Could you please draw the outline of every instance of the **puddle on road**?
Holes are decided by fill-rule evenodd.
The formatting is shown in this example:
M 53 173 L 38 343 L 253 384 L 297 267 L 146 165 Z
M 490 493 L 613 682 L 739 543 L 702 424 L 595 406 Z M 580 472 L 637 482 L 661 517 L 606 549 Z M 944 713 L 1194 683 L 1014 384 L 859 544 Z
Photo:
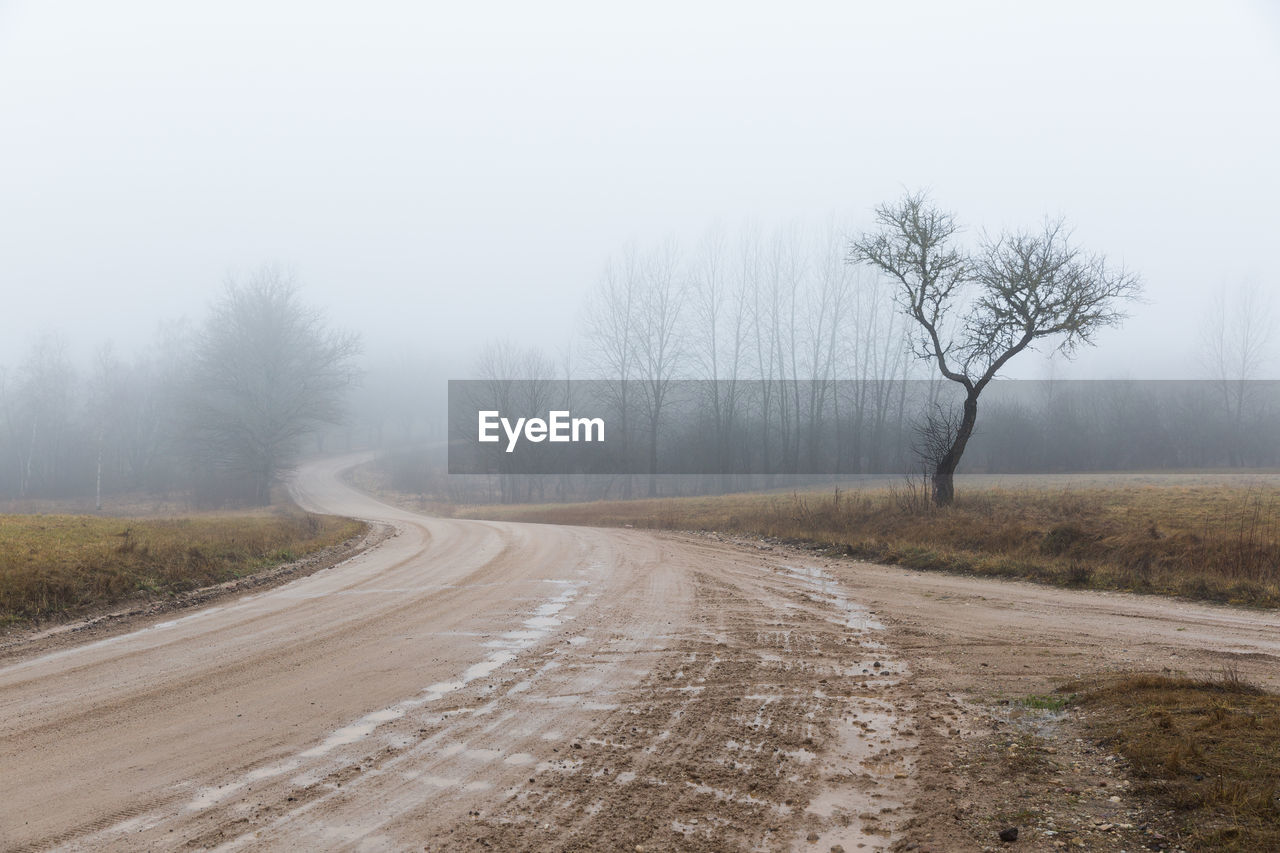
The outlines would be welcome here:
M 841 613 L 841 624 L 858 631 L 883 630 L 885 626 L 873 618 L 873 614 L 866 607 L 852 602 L 842 594 L 840 584 L 835 578 L 818 567 L 808 566 L 781 566 L 789 575 L 801 581 L 821 594 L 823 598 Z
M 322 756 L 336 747 L 353 743 L 366 737 L 382 724 L 401 718 L 406 711 L 403 707 L 396 706 L 367 714 L 355 722 L 335 731 L 319 745 L 299 754 L 304 758 Z
M 908 717 L 888 699 L 866 694 L 850 696 L 836 723 L 836 735 L 823 758 L 828 784 L 814 795 L 804 811 L 814 825 L 802 829 L 803 846 L 826 851 L 838 845 L 848 851 L 887 849 L 892 842 L 913 769 L 911 753 L 916 744 Z M 800 582 L 812 598 L 833 607 L 837 614 L 832 620 L 857 634 L 857 644 L 848 649 L 838 670 L 844 677 L 858 682 L 860 689 L 874 693 L 896 685 L 909 674 L 905 663 L 890 656 L 886 647 L 870 635 L 885 628 L 868 608 L 848 600 L 834 577 L 816 566 L 781 566 L 788 577 Z

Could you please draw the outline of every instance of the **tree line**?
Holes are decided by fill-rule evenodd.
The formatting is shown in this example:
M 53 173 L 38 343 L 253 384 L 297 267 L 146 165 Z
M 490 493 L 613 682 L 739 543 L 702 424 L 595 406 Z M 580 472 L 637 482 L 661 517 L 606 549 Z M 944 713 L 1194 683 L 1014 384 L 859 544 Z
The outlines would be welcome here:
M 0 370 L 0 498 L 52 498 L 134 492 L 191 494 L 203 503 L 264 502 L 305 449 L 398 448 L 433 443 L 432 451 L 396 453 L 394 474 L 408 490 L 496 500 L 639 496 L 678 491 L 723 491 L 800 482 L 818 468 L 839 476 L 927 470 L 940 503 L 953 495 L 949 480 L 956 470 L 1076 470 L 1163 465 L 1270 465 L 1275 409 L 1256 381 L 1269 366 L 1275 319 L 1264 290 L 1224 291 L 1205 316 L 1201 363 L 1215 390 L 1185 391 L 1186 405 L 1158 393 L 1144 420 L 1129 415 L 1146 394 L 1113 401 L 1103 389 L 1062 391 L 1055 410 L 1034 394 L 1017 400 L 992 398 L 978 419 L 978 396 L 1001 384 L 997 376 L 1019 353 L 1039 347 L 1068 355 L 1120 320 L 1140 287 L 1136 277 L 1075 246 L 1062 222 L 964 240 L 958 219 L 916 192 L 877 208 L 872 230 L 862 233 L 834 219 L 819 227 L 712 229 L 694 243 L 625 247 L 607 264 L 578 311 L 574 338 L 552 351 L 495 340 L 479 349 L 473 376 L 494 383 L 510 383 L 515 407 L 541 413 L 571 393 L 565 379 L 594 379 L 629 441 L 624 451 L 637 474 L 590 479 L 531 477 L 513 467 L 481 480 L 443 478 L 444 384 L 431 362 L 405 355 L 398 363 L 357 367 L 360 340 L 329 325 L 289 276 L 270 266 L 228 284 L 199 321 L 167 323 L 145 351 L 127 358 L 106 346 L 79 369 L 56 336 L 44 335 L 17 366 Z M 661 476 L 691 457 L 717 474 L 677 480 Z M 1102 423 L 1123 424 L 1125 432 L 1099 434 Z M 679 385 L 686 380 L 704 380 L 695 394 Z
M 346 393 L 359 376 L 355 360 L 361 346 L 355 334 L 330 328 L 320 311 L 304 302 L 298 282 L 278 269 L 266 266 L 246 278 L 229 281 L 199 323 L 180 321 L 165 325 L 150 346 L 129 360 L 120 356 L 110 344 L 99 348 L 88 371 L 77 371 L 62 340 L 52 333 L 39 337 L 18 367 L 0 373 L 0 497 L 15 499 L 62 498 L 96 495 L 100 508 L 103 494 L 138 491 L 162 495 L 182 491 L 203 504 L 269 503 L 272 489 L 294 464 L 306 441 L 324 426 L 342 423 Z
M 628 479 L 665 495 L 689 495 L 914 476 L 933 474 L 932 453 L 946 453 L 949 443 L 930 444 L 934 411 L 958 412 L 966 392 L 941 380 L 903 380 L 887 383 L 887 395 L 906 416 L 881 424 L 852 422 L 840 413 L 856 411 L 857 401 L 869 395 L 868 383 L 838 379 L 828 386 L 829 415 L 804 433 L 800 463 L 784 468 L 779 458 L 764 456 L 765 435 L 778 425 L 765 423 L 759 403 L 767 383 L 744 379 L 736 392 L 744 407 L 727 437 L 714 432 L 713 382 L 673 381 L 660 433 L 657 471 L 647 473 L 647 424 L 637 422 L 638 439 L 619 443 L 616 415 L 608 420 L 612 445 L 520 444 L 512 454 L 502 445 L 451 447 L 449 464 L 456 476 L 434 478 L 429 459 L 402 453 L 392 456 L 383 470 L 399 488 L 463 503 L 592 500 L 622 497 Z M 1280 381 L 1223 382 L 1212 380 L 1002 380 L 987 386 L 982 426 L 970 434 L 962 472 L 1008 474 L 1227 468 L 1268 468 L 1280 466 Z M 475 408 L 523 413 L 565 410 L 586 416 L 608 411 L 607 384 L 600 381 L 507 380 L 490 389 L 489 382 L 466 383 L 482 385 L 476 401 L 450 410 L 458 419 L 452 436 L 475 436 Z M 790 380 L 775 383 L 772 394 L 794 396 Z M 1242 417 L 1225 401 L 1243 394 Z M 801 399 L 809 395 L 808 382 L 799 379 Z
M 1055 352 L 1066 358 L 1094 342 L 1100 329 L 1120 324 L 1142 291 L 1138 276 L 1075 244 L 1064 221 L 1047 220 L 1042 227 L 985 234 L 965 246 L 958 218 L 918 192 L 876 207 L 873 230 L 859 234 L 845 227 L 713 230 L 691 248 L 667 241 L 647 249 L 627 248 L 609 264 L 585 303 L 576 346 L 554 354 L 492 342 L 477 361 L 476 376 L 493 383 L 519 379 L 527 411 L 546 411 L 548 400 L 570 401 L 556 389 L 556 378 L 592 378 L 611 388 L 607 402 L 630 445 L 622 450 L 648 476 L 621 476 L 573 488 L 562 477 L 555 493 L 623 498 L 660 492 L 661 471 L 678 470 L 693 453 L 722 474 L 720 481 L 666 487 L 710 491 L 745 485 L 730 478 L 748 440 L 754 469 L 775 485 L 826 464 L 833 474 L 926 471 L 938 504 L 954 498 L 953 478 L 972 439 L 978 452 L 969 470 L 1078 470 L 1115 467 L 1269 464 L 1274 395 L 1252 387 L 1273 322 L 1257 310 L 1229 311 L 1220 300 L 1202 345 L 1203 363 L 1216 385 L 1157 394 L 1143 422 L 1125 414 L 1148 398 L 1114 401 L 1104 386 L 1063 391 L 1075 403 L 1050 417 L 1027 400 L 997 400 L 980 428 L 977 403 L 1011 361 L 1025 351 Z M 482 490 L 502 501 L 544 496 L 548 486 L 509 463 Z M 677 402 L 680 381 L 705 379 L 694 400 Z M 1032 423 L 1061 442 L 1044 443 L 1017 432 Z M 1004 455 L 991 444 L 990 436 L 1020 436 Z M 1108 418 L 1128 431 L 1119 436 L 1099 431 Z M 911 379 L 927 380 L 908 394 Z
M 905 417 L 904 400 L 891 389 L 910 374 L 905 322 L 893 308 L 892 294 L 883 278 L 847 264 L 847 230 L 834 221 L 818 230 L 786 225 L 769 231 L 747 227 L 734 234 L 715 228 L 687 250 L 670 240 L 649 248 L 629 247 L 608 264 L 581 309 L 577 345 L 553 355 L 537 347 L 521 348 L 508 342 L 490 342 L 477 359 L 475 377 L 492 382 L 524 380 L 525 406 L 554 396 L 556 378 L 591 378 L 605 384 L 619 426 L 637 445 L 627 451 L 647 458 L 648 477 L 616 479 L 616 497 L 657 494 L 661 439 L 672 404 L 673 383 L 686 379 L 712 380 L 699 404 L 710 419 L 709 433 L 726 472 L 733 439 L 749 422 L 763 424 L 758 443 L 768 468 L 784 474 L 799 471 L 817 442 L 817 431 L 838 411 L 837 422 L 848 425 L 852 470 L 875 468 L 903 448 L 881 446 L 880 439 Z M 865 379 L 857 398 L 837 400 L 834 382 L 839 378 Z

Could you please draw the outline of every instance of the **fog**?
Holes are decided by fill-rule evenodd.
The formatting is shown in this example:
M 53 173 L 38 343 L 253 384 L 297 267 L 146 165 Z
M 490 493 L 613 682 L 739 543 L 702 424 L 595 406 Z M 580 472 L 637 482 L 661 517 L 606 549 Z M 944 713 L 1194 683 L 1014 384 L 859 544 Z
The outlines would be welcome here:
M 633 10 L 590 4 L 441 4 L 0 2 L 0 497 L 27 499 L 180 492 L 205 503 L 267 502 L 304 452 L 390 448 L 430 468 L 418 491 L 440 490 L 447 379 L 603 380 L 625 443 L 615 461 L 650 478 L 693 470 L 666 447 L 708 460 L 679 429 L 699 429 L 701 401 L 711 401 L 721 473 L 762 476 L 901 471 L 916 464 L 918 434 L 947 445 L 928 464 L 949 483 L 976 422 L 977 397 L 990 380 L 1209 379 L 1226 415 L 1201 445 L 1169 439 L 1159 465 L 1268 465 L 1275 455 L 1244 440 L 1275 415 L 1275 396 L 1226 383 L 1280 377 L 1280 296 L 1272 263 L 1280 188 L 1280 11 L 1270 2 L 1083 4 L 1052 9 L 1009 3 L 648 4 Z M 933 328 L 901 310 L 917 297 L 898 287 L 929 267 L 900 269 L 902 225 L 920 212 L 945 228 L 922 256 L 960 258 L 961 291 L 925 284 L 944 307 Z M 941 336 L 968 396 L 944 412 L 929 335 Z M 1186 435 L 1187 397 L 1125 438 L 1154 447 L 1154 434 Z M 669 381 L 728 380 L 696 394 L 686 415 L 663 407 Z M 1104 464 L 1086 455 L 1019 462 L 1027 472 Z M 882 390 L 931 379 L 919 401 Z M 1116 451 L 1105 466 L 1137 465 L 1141 454 Z M 1022 249 L 1037 255 L 1041 275 L 1019 261 Z M 1009 418 L 979 426 L 1012 436 Z M 735 391 L 738 381 L 761 383 L 756 397 Z M 992 453 L 960 470 L 993 469 Z M 501 463 L 503 478 L 535 469 Z M 1054 416 L 1018 417 L 1038 430 Z
M 1158 377 L 1198 376 L 1189 347 L 1215 289 L 1248 279 L 1271 289 L 1280 145 L 1280 13 L 1268 3 L 1080 3 L 1035 9 L 1018 4 L 648 4 L 625 11 L 592 4 L 404 4 L 0 2 L 0 364 L 15 365 L 42 331 L 59 330 L 78 360 L 109 338 L 123 351 L 154 336 L 158 320 L 199 316 L 228 274 L 272 262 L 295 271 L 309 300 L 364 337 L 369 356 L 412 349 L 453 375 L 466 374 L 482 341 L 502 337 L 555 349 L 574 331 L 579 306 L 609 258 L 629 244 L 696 241 L 708 227 L 867 220 L 875 203 L 923 187 L 973 229 L 1036 224 L 1047 214 L 1067 216 L 1079 241 L 1141 273 L 1148 298 L 1122 330 L 1108 330 L 1072 364 L 1029 358 L 1011 367 L 1011 376 Z

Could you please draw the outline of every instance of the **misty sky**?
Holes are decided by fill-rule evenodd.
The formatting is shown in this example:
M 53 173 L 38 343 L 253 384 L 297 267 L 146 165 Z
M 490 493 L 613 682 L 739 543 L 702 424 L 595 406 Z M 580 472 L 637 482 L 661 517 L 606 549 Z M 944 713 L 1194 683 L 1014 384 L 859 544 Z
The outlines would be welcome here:
M 1142 273 L 1150 299 L 1127 325 L 1057 375 L 1146 377 L 1197 376 L 1191 351 L 1213 289 L 1248 277 L 1280 293 L 1275 261 L 1280 212 L 1280 4 L 1269 2 L 1035 3 L 641 3 L 5 2 L 0 2 L 0 364 L 15 364 L 39 331 L 61 329 L 80 356 L 103 340 L 150 340 L 159 319 L 198 315 L 227 273 L 272 261 L 292 268 L 335 321 L 364 332 L 373 353 L 406 347 L 428 354 L 467 353 L 491 336 L 558 346 L 610 252 L 672 236 L 692 242 L 713 223 L 819 221 L 834 215 L 865 223 L 872 205 L 922 186 L 973 226 L 1037 225 L 1046 213 L 1069 217 L 1079 241 Z

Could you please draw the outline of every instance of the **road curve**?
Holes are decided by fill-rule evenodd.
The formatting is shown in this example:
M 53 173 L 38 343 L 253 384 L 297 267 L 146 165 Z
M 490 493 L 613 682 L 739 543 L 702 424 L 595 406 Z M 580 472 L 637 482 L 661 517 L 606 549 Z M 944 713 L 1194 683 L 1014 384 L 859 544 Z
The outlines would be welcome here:
M 785 849 L 802 836 L 873 849 L 888 844 L 884 825 L 865 837 L 851 819 L 874 789 L 877 809 L 891 815 L 909 783 L 909 742 L 892 689 L 905 670 L 880 643 L 873 617 L 849 601 L 824 572 L 706 542 L 649 533 L 428 518 L 384 504 L 346 485 L 338 475 L 359 456 L 313 462 L 298 473 L 292 490 L 303 507 L 393 525 L 395 536 L 351 560 L 288 584 L 119 636 L 24 659 L 0 669 L 0 847 L 7 850 L 86 849 L 423 850 L 485 843 L 496 849 L 613 849 L 647 842 L 651 849 Z M 830 782 L 836 764 L 861 767 L 862 781 Z

